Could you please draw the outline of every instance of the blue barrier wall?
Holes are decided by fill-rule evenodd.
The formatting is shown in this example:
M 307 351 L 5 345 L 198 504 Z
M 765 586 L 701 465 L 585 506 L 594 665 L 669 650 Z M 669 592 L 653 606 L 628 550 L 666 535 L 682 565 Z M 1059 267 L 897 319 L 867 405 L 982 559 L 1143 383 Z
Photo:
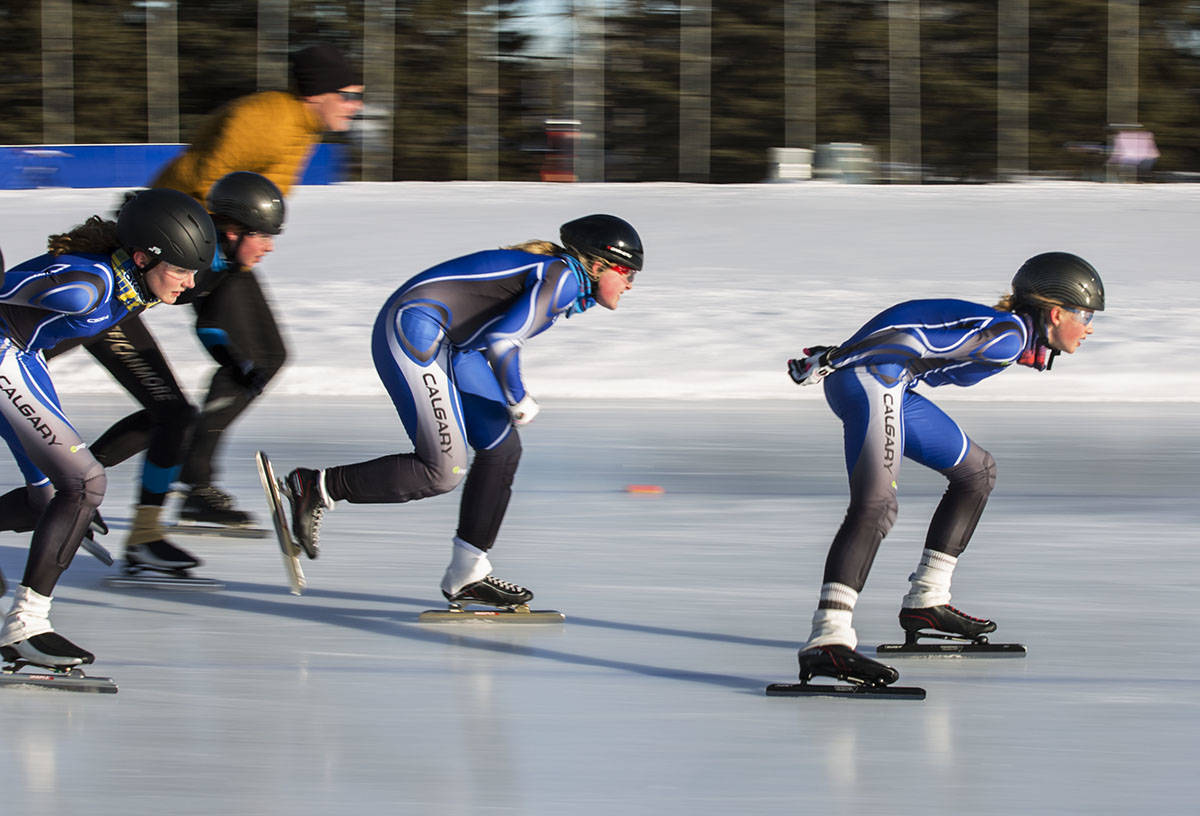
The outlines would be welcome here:
M 151 181 L 160 168 L 185 148 L 183 144 L 108 144 L 104 145 L 46 145 L 0 146 L 0 189 L 29 189 L 39 187 L 100 188 L 105 187 L 143 187 Z M 318 144 L 301 180 L 301 184 L 329 184 L 345 179 L 345 149 L 342 144 Z

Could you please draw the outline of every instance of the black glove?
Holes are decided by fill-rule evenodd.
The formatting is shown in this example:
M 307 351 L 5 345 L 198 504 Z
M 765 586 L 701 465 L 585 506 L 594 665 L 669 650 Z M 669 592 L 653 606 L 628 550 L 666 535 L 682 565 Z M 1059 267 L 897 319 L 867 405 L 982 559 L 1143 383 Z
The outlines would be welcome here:
M 253 397 L 259 396 L 263 392 L 270 378 L 250 360 L 244 360 L 239 363 L 223 366 L 235 383 Z
M 817 346 L 803 350 L 804 358 L 788 360 L 788 368 L 790 376 L 797 384 L 808 385 L 817 383 L 827 375 L 836 369 L 829 362 L 830 356 L 838 347 Z

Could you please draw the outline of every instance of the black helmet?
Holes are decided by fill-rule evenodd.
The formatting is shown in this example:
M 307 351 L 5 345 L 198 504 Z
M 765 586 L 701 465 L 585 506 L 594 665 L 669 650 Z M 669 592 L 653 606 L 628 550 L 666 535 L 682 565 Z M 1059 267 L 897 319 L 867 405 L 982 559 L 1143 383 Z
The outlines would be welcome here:
M 595 257 L 639 271 L 643 268 L 643 246 L 636 230 L 627 222 L 613 215 L 593 214 L 563 224 L 560 228 L 560 238 L 564 247 L 583 257 Z
M 282 193 L 276 185 L 266 177 L 253 172 L 237 171 L 223 176 L 210 189 L 207 198 L 207 209 L 215 216 L 225 217 L 255 232 L 276 235 L 281 234 L 285 216 L 285 206 Z
M 124 247 L 130 250 L 143 250 L 153 257 L 184 269 L 201 270 L 210 267 L 216 251 L 216 231 L 207 211 L 194 199 L 188 195 L 173 189 L 161 188 L 140 191 L 126 200 L 118 215 L 117 222 L 118 237 Z
M 1085 260 L 1073 254 L 1064 252 L 1048 252 L 1032 257 L 1021 266 L 1012 280 L 1013 295 L 1018 302 L 1034 304 L 1051 303 L 1095 311 L 1103 311 L 1105 307 L 1105 296 L 1103 284 L 1096 269 Z

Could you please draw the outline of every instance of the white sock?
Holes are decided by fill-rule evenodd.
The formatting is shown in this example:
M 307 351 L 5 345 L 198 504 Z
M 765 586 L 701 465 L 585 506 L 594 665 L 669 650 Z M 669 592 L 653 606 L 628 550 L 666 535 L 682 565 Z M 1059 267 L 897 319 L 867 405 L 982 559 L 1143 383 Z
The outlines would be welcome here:
M 918 569 L 909 576 L 911 586 L 909 592 L 903 597 L 902 608 L 919 609 L 947 604 L 951 598 L 950 590 L 952 574 L 957 561 L 956 557 L 924 548 Z
M 53 631 L 49 618 L 52 597 L 42 595 L 22 584 L 16 591 L 13 606 L 5 617 L 3 627 L 0 631 L 0 645 L 7 646 L 26 640 L 37 635 Z
M 454 537 L 451 561 L 444 574 L 440 589 L 452 596 L 466 586 L 481 580 L 491 574 L 492 568 L 486 552 L 475 547 L 459 538 Z
M 852 626 L 853 607 L 857 601 L 858 593 L 849 587 L 839 583 L 829 583 L 822 586 L 820 601 L 833 601 L 851 608 L 819 608 L 814 612 L 810 637 L 804 647 L 804 649 L 827 645 L 845 645 L 854 650 L 857 644 L 857 636 Z

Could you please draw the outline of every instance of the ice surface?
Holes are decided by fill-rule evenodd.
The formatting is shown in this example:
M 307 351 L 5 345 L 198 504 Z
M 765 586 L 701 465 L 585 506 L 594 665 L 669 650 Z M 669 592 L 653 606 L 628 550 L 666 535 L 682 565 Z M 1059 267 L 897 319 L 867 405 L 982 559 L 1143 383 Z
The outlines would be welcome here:
M 839 813 L 950 814 L 1183 812 L 1192 806 L 1200 708 L 1200 658 L 1192 624 L 1197 613 L 1196 405 L 1093 405 L 1082 419 L 1075 405 L 962 403 L 952 412 L 999 460 L 1000 481 L 979 531 L 956 572 L 955 603 L 1001 622 L 995 637 L 1026 643 L 1026 659 L 896 658 L 904 683 L 928 690 L 926 702 L 767 698 L 764 685 L 794 678 L 796 648 L 807 632 L 828 542 L 845 508 L 837 425 L 818 402 L 676 403 L 551 400 L 523 435 L 525 453 L 510 513 L 493 556 L 497 574 L 533 587 L 537 606 L 566 612 L 562 626 L 420 625 L 418 612 L 439 606 L 437 588 L 457 514 L 457 493 L 403 506 L 340 505 L 325 518 L 322 558 L 305 564 L 311 588 L 299 599 L 290 595 L 272 542 L 190 537 L 181 541 L 208 561 L 199 572 L 228 582 L 223 593 L 116 591 L 103 587 L 104 566 L 81 554 L 58 587 L 54 617 L 59 629 L 100 655 L 93 672 L 115 677 L 121 693 L 108 697 L 0 689 L 0 785 L 11 813 L 82 808 L 97 814 L 326 813 L 339 810 L 463 814 Z M 226 457 L 225 484 L 266 521 L 251 450 L 265 445 L 278 466 L 343 464 L 391 450 L 399 428 L 387 405 L 338 401 L 320 410 L 273 394 L 239 426 Z M 865 647 L 899 638 L 895 616 L 941 486 L 936 476 L 907 464 L 899 521 L 881 550 L 855 619 Z M 137 469 L 123 464 L 110 477 L 111 546 L 118 547 Z M 82 426 L 97 430 L 120 408 L 99 397 L 77 410 Z M 0 546 L 0 567 L 19 575 L 25 541 L 10 534 Z M 662 484 L 662 496 L 627 495 L 628 483 Z
M 121 693 L 108 696 L 0 689 L 0 780 L 5 812 L 320 814 L 345 811 L 417 814 L 950 814 L 1186 812 L 1194 807 L 1200 729 L 1197 462 L 1195 223 L 1200 190 L 1189 187 L 1029 186 L 913 189 L 767 185 L 751 187 L 409 184 L 300 189 L 279 251 L 263 267 L 292 342 L 292 369 L 234 429 L 223 459 L 223 484 L 267 523 L 251 454 L 262 446 L 278 468 L 348 463 L 409 447 L 369 365 L 367 330 L 388 290 L 421 267 L 460 252 L 553 234 L 557 223 L 588 211 L 615 210 L 644 228 L 649 266 L 617 313 L 586 313 L 528 344 L 526 377 L 544 410 L 522 434 L 525 455 L 493 561 L 499 576 L 533 587 L 538 607 L 563 610 L 562 627 L 420 626 L 417 614 L 440 605 L 437 587 L 457 517 L 458 493 L 402 506 L 341 505 L 326 516 L 321 559 L 305 563 L 311 589 L 292 598 L 273 542 L 191 537 L 179 541 L 206 559 L 198 573 L 227 581 L 223 593 L 116 591 L 102 585 L 110 570 L 81 553 L 55 592 L 55 626 L 99 656 L 91 672 L 116 678 Z M 1011 370 L 975 388 L 929 391 L 999 463 L 999 486 L 955 577 L 954 603 L 1001 623 L 993 639 L 1025 642 L 1027 659 L 895 658 L 904 684 L 925 686 L 929 699 L 919 702 L 766 698 L 765 684 L 795 677 L 795 650 L 807 633 L 828 543 L 846 508 L 839 426 L 814 390 L 792 387 L 781 363 L 801 345 L 843 338 L 880 307 L 910 296 L 996 297 L 1023 257 L 1052 247 L 1080 252 L 1103 271 L 1111 305 L 1082 351 L 1047 374 Z M 906 462 L 899 520 L 881 550 L 855 616 L 864 647 L 901 637 L 894 617 L 943 483 Z M 108 207 L 114 191 L 0 192 L 0 245 L 10 263 L 38 252 L 45 236 Z M 53 368 L 69 416 L 92 438 L 131 406 L 87 355 L 75 352 Z M 183 315 L 157 308 L 154 327 L 188 386 L 198 389 L 208 368 Z M 132 462 L 109 473 L 109 547 L 118 553 L 138 471 Z M 0 569 L 19 579 L 27 536 L 0 537 Z M 662 496 L 625 494 L 629 483 L 663 485 Z

